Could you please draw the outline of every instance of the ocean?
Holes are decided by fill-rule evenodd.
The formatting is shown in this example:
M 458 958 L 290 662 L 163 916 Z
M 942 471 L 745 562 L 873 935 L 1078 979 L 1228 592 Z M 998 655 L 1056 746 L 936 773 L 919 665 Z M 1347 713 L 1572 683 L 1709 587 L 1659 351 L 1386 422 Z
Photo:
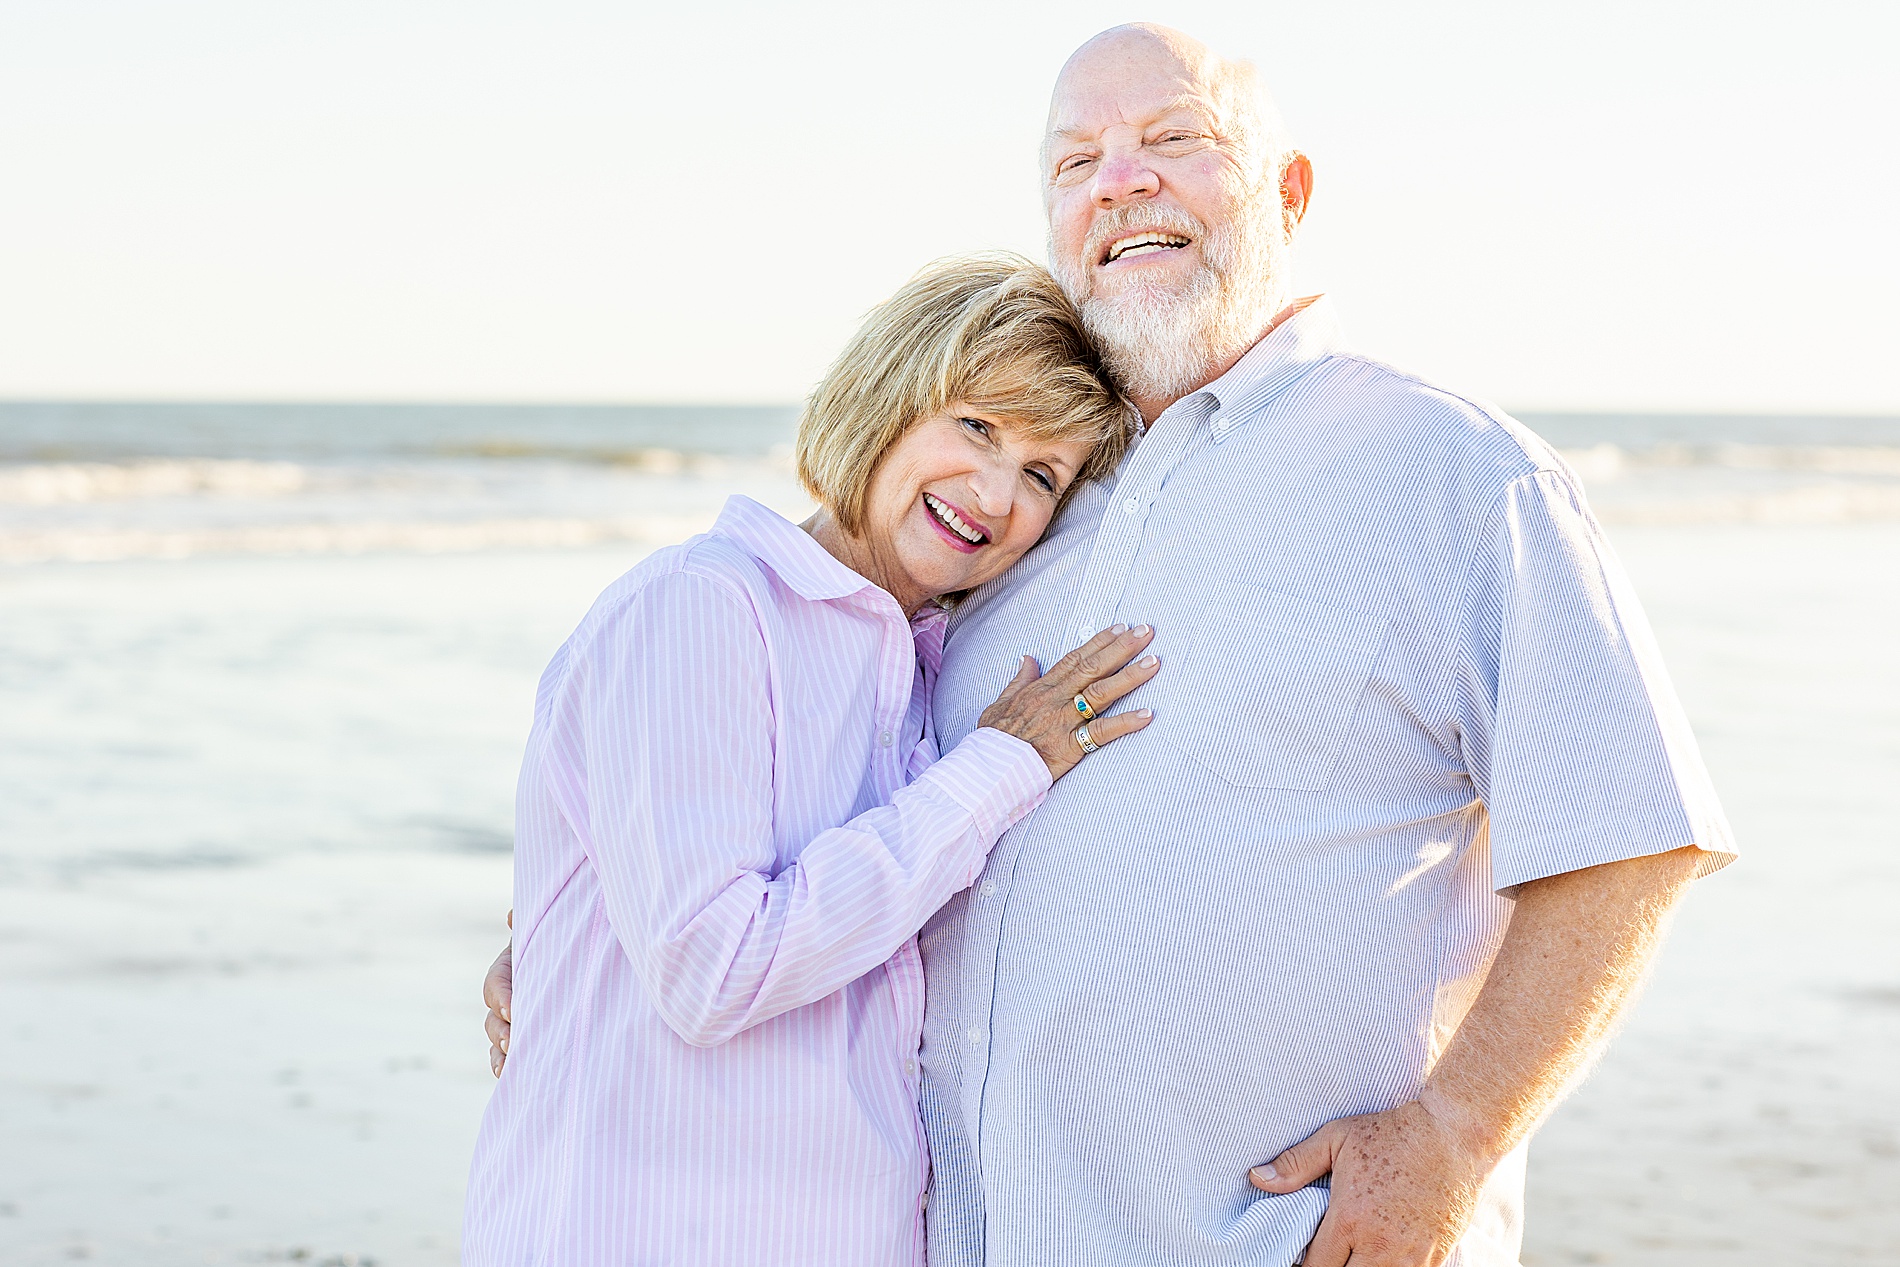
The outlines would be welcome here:
M 735 490 L 797 515 L 807 506 L 790 469 L 793 408 L 0 403 L 0 945 L 7 967 L 0 1061 L 0 1262 L 452 1264 L 462 1177 L 489 1080 L 477 987 L 505 937 L 513 780 L 540 667 L 601 588 L 655 547 L 700 531 Z M 1900 1118 L 1889 1067 L 1900 1033 L 1900 419 L 1525 414 L 1577 469 L 1644 599 L 1746 853 L 1691 896 L 1649 995 L 1602 1070 L 1544 1129 L 1534 1149 L 1526 1263 L 1700 1264 L 1900 1262 Z

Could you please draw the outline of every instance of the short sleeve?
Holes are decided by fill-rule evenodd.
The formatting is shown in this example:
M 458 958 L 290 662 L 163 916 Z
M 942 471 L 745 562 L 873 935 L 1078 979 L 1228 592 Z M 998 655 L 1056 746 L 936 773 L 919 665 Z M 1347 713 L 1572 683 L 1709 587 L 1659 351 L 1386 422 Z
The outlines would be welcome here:
M 1640 605 L 1574 480 L 1562 471 L 1542 470 L 1507 485 L 1481 529 L 1469 564 L 1462 604 L 1459 727 L 1465 765 L 1488 812 L 1494 889 L 1502 891 L 1545 876 L 1694 845 L 1705 851 L 1702 874 L 1724 867 L 1735 855 L 1732 836 Z

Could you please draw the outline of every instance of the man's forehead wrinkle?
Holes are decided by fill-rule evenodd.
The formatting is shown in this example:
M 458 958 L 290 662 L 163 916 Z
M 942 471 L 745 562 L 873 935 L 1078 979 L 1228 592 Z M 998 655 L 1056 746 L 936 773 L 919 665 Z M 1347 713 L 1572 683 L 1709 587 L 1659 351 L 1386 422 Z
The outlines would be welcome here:
M 1169 115 L 1184 112 L 1192 113 L 1208 124 L 1219 127 L 1223 113 L 1213 99 L 1202 95 L 1186 93 L 1133 110 L 1123 106 L 1116 110 L 1116 117 L 1100 123 L 1060 122 L 1049 131 L 1049 138 L 1059 141 L 1089 141 L 1098 137 L 1107 129 L 1118 125 L 1136 127 L 1148 126 Z
M 1185 76 L 1172 76 L 1173 83 L 1145 85 L 1122 83 L 1087 93 L 1065 92 L 1060 84 L 1052 102 L 1046 137 L 1066 140 L 1087 139 L 1116 124 L 1145 127 L 1170 114 L 1187 111 L 1218 127 L 1229 113 L 1224 107 L 1216 86 Z
M 1097 107 L 1105 102 L 1123 116 L 1121 122 L 1138 122 L 1130 115 L 1154 116 L 1185 107 L 1205 115 L 1218 126 L 1229 123 L 1240 67 L 1182 32 L 1150 24 L 1136 24 L 1105 30 L 1079 47 L 1058 74 L 1050 104 L 1047 140 L 1076 139 L 1074 134 L 1086 130 L 1078 118 L 1078 97 Z M 1159 92 L 1164 84 L 1173 89 L 1172 98 L 1129 109 L 1129 92 L 1139 92 L 1142 80 Z

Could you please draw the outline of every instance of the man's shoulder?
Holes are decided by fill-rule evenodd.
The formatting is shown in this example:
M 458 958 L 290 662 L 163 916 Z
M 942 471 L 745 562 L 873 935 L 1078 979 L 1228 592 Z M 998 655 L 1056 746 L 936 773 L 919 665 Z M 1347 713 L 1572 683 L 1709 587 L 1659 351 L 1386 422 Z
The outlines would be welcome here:
M 1434 382 L 1427 377 L 1353 350 L 1334 353 L 1310 378 L 1296 400 L 1312 408 L 1338 412 L 1354 419 L 1369 447 L 1385 450 L 1408 465 L 1456 469 L 1484 484 L 1504 485 L 1536 471 L 1553 470 L 1569 473 L 1557 451 L 1537 433 L 1493 403 Z

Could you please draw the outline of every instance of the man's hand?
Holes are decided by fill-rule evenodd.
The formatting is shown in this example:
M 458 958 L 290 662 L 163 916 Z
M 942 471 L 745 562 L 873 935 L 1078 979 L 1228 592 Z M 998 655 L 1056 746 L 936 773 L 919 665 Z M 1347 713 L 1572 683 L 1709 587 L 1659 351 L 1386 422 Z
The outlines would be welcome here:
M 1520 886 L 1507 931 L 1478 995 L 1415 1099 L 1385 1112 L 1338 1119 L 1249 1175 L 1255 1187 L 1270 1193 L 1287 1194 L 1331 1172 L 1330 1204 L 1303 1261 L 1310 1267 L 1436 1267 L 1449 1257 L 1469 1223 L 1481 1185 L 1503 1158 L 1529 1135 L 1602 1051 L 1655 956 L 1672 910 L 1699 868 L 1699 851 L 1693 846 L 1537 879 Z
M 1273 1194 L 1289 1194 L 1329 1173 L 1333 1176 L 1329 1206 L 1303 1259 L 1305 1267 L 1341 1267 L 1350 1259 L 1353 1267 L 1436 1267 L 1447 1260 L 1468 1224 L 1479 1190 L 1496 1161 L 1470 1155 L 1455 1137 L 1416 1100 L 1384 1112 L 1336 1120 L 1249 1174 L 1254 1187 Z
M 512 994 L 512 942 L 509 942 L 491 966 L 483 982 L 483 1000 L 489 1010 L 484 1025 L 491 1044 L 491 1069 L 498 1078 L 504 1066 L 511 1032 L 510 1013 Z M 512 930 L 512 910 L 508 916 L 508 925 Z

